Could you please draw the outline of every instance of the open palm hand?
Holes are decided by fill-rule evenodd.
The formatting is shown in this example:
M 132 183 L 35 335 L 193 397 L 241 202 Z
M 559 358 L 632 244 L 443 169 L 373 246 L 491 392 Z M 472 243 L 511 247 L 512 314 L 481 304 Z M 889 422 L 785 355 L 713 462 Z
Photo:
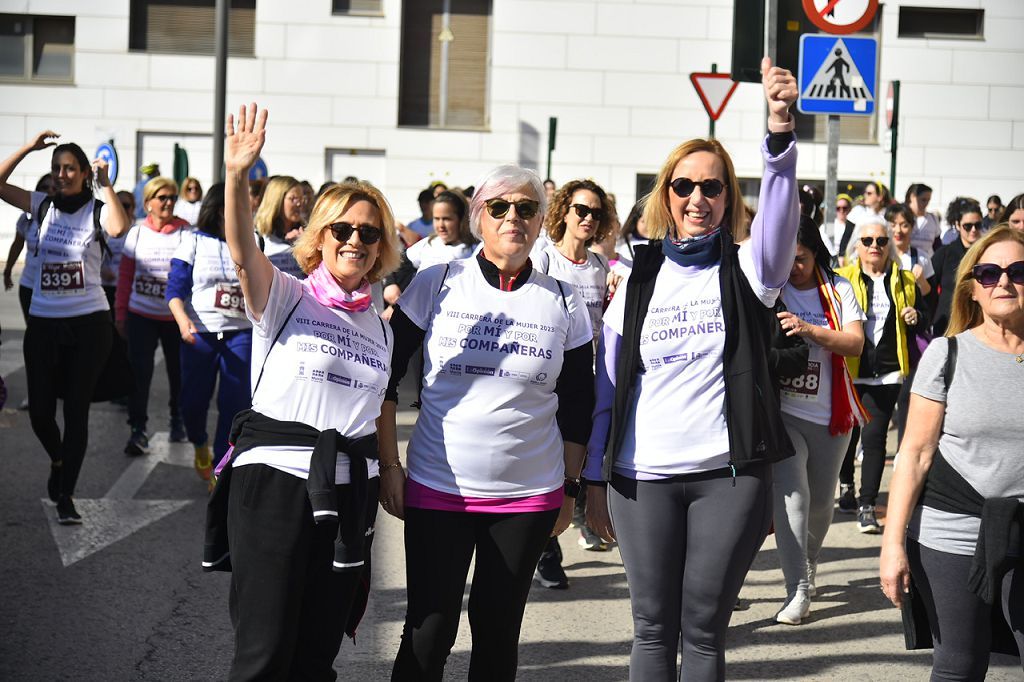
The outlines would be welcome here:
M 239 110 L 237 120 L 233 114 L 229 114 L 226 126 L 225 153 L 224 160 L 227 170 L 247 170 L 255 164 L 265 143 L 266 133 L 267 110 L 258 110 L 256 103 L 250 103 L 247 108 L 244 104 Z

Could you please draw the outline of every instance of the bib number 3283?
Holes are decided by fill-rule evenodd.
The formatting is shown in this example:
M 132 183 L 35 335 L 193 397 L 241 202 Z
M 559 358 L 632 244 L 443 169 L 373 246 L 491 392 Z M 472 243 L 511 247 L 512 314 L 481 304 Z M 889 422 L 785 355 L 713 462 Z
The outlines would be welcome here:
M 821 363 L 816 361 L 809 361 L 805 372 L 800 376 L 780 380 L 780 384 L 783 391 L 791 397 L 807 400 L 813 400 L 817 397 L 820 385 L 821 373 Z
M 40 293 L 49 296 L 73 296 L 85 294 L 84 267 L 82 261 L 73 261 L 71 262 L 45 262 L 41 264 L 40 281 Z
M 229 317 L 246 318 L 243 295 L 240 284 L 226 283 L 217 283 L 214 294 L 214 307 L 222 314 Z

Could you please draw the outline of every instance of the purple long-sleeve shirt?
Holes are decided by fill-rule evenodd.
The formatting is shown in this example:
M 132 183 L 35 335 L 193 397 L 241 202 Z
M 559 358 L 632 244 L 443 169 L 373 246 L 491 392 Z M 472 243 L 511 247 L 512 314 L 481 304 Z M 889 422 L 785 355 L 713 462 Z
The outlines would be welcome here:
M 752 224 L 750 244 L 756 274 L 762 286 L 779 289 L 787 282 L 794 260 L 799 219 L 796 173 L 797 152 L 795 139 L 777 156 L 770 156 L 766 139 L 762 146 L 765 167 L 759 195 L 759 209 Z M 596 401 L 591 435 L 583 477 L 588 480 L 599 482 L 602 478 L 602 464 L 611 422 L 612 408 L 615 394 L 616 366 L 622 338 L 605 323 L 598 345 L 596 368 Z M 660 478 L 659 476 L 632 472 L 638 478 Z

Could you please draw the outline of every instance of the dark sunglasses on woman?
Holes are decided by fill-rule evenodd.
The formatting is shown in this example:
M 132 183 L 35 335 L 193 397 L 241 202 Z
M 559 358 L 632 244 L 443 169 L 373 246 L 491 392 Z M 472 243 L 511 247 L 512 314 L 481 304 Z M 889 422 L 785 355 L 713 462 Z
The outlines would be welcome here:
M 873 243 L 877 243 L 879 248 L 883 248 L 887 246 L 890 240 L 888 236 L 877 237 L 879 238 L 868 237 L 864 237 L 860 238 L 860 241 L 865 247 L 870 248 Z
M 524 220 L 528 220 L 536 216 L 539 210 L 539 202 L 534 200 L 524 199 L 514 202 L 510 202 L 503 199 L 496 198 L 485 201 L 485 206 L 488 213 L 492 218 L 499 219 L 503 219 L 507 214 L 511 206 L 515 206 L 516 215 Z
M 593 216 L 594 221 L 601 222 L 605 215 L 604 210 L 599 208 L 593 208 L 580 204 L 572 204 L 571 206 L 574 210 L 576 214 L 581 220 L 585 219 L 589 216 Z
M 1009 280 L 1015 284 L 1020 285 L 1024 285 L 1024 261 L 1017 261 L 1004 268 L 998 265 L 990 263 L 980 263 L 974 266 L 971 271 L 971 276 L 983 287 L 988 288 L 996 286 L 1000 280 L 1004 271 L 1008 276 Z
M 720 180 L 714 179 L 709 179 L 697 182 L 685 177 L 680 177 L 671 181 L 670 186 L 675 193 L 681 198 L 688 198 L 699 185 L 703 197 L 712 198 L 718 197 L 724 190 L 725 186 Z
M 358 230 L 360 241 L 365 245 L 371 245 L 379 241 L 382 236 L 382 229 L 375 226 L 369 225 L 352 226 L 354 225 L 344 222 L 339 222 L 328 225 L 335 238 L 340 242 L 347 242 L 353 233 Z
M 980 222 L 962 222 L 961 227 L 965 232 L 969 232 L 975 230 L 980 233 L 983 229 L 983 224 Z

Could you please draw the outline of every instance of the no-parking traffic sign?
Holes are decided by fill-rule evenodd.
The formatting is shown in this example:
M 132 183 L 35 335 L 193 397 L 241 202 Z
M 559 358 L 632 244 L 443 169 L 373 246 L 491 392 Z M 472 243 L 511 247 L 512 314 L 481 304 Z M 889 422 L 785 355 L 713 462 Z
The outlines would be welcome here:
M 803 9 L 812 23 L 821 30 L 831 34 L 844 35 L 855 33 L 864 29 L 871 21 L 877 12 L 879 4 L 878 0 L 803 0 Z

